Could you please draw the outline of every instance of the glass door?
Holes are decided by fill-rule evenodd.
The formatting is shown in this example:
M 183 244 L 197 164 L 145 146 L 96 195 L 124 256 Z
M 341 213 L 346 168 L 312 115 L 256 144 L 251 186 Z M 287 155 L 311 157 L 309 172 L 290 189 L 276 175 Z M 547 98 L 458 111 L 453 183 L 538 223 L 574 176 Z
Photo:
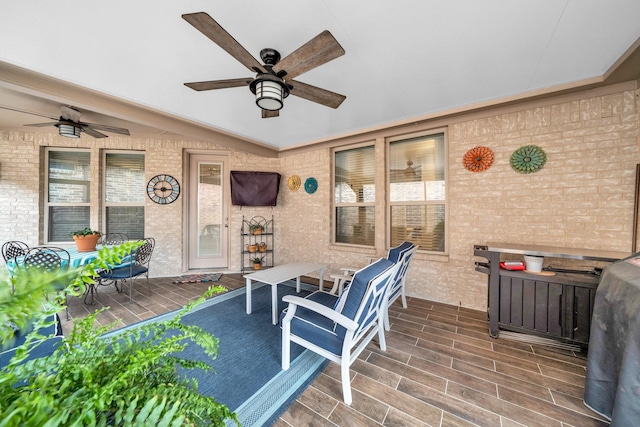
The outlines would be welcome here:
M 228 267 L 228 208 L 225 202 L 227 195 L 228 183 L 227 158 L 222 156 L 199 154 L 189 154 L 189 175 L 188 230 L 188 269 L 219 269 Z

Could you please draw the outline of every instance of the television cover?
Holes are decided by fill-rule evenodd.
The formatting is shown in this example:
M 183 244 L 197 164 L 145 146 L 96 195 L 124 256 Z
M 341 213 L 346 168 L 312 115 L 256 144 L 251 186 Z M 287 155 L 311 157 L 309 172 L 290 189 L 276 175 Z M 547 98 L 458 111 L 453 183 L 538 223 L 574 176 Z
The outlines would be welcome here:
M 231 171 L 231 197 L 233 205 L 246 206 L 276 206 L 281 177 L 280 173 L 272 172 Z

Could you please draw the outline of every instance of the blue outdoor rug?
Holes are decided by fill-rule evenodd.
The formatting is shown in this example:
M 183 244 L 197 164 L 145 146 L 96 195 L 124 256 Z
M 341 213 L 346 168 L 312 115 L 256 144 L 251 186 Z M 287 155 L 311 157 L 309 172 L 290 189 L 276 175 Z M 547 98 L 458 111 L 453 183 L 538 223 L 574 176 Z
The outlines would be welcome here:
M 181 320 L 185 324 L 192 324 L 201 327 L 219 339 L 219 354 L 212 362 L 197 345 L 188 346 L 181 355 L 188 358 L 205 360 L 213 367 L 213 371 L 189 370 L 189 374 L 197 379 L 201 393 L 214 397 L 217 401 L 226 405 L 237 414 L 242 425 L 248 427 L 270 426 L 325 367 L 328 361 L 324 358 L 304 349 L 295 343 L 291 344 L 291 367 L 286 371 L 281 371 L 281 328 L 271 323 L 271 286 L 255 284 L 252 290 L 252 314 L 246 314 L 246 297 L 244 287 L 215 297 L 203 303 Z M 295 293 L 295 282 L 291 281 L 278 286 L 279 311 L 285 308 L 282 296 Z M 301 297 L 306 295 L 314 288 L 302 283 Z M 149 319 L 161 321 L 175 314 L 175 312 Z

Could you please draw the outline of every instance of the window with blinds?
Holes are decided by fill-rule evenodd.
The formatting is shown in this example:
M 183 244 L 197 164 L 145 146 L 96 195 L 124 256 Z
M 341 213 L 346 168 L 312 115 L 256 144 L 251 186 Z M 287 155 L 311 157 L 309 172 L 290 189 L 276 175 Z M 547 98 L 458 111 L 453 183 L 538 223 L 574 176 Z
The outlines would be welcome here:
M 89 226 L 90 218 L 90 151 L 84 150 L 46 149 L 45 154 L 46 170 L 45 223 L 45 231 L 47 238 L 47 242 L 65 242 L 72 241 L 71 232 Z
M 433 134 L 392 141 L 389 144 L 389 190 L 390 216 L 389 221 L 391 246 L 395 246 L 406 240 L 418 245 L 420 250 L 439 252 L 444 252 L 446 247 L 445 236 L 446 200 L 445 193 L 445 161 L 446 157 L 444 133 Z
M 138 152 L 104 151 L 104 220 L 105 226 L 103 232 L 108 233 L 125 233 L 131 239 L 139 239 L 144 238 L 144 206 L 146 199 L 145 160 L 144 155 Z
M 368 146 L 334 152 L 334 218 L 335 230 L 334 239 L 335 243 L 341 243 L 374 246 L 375 242 L 375 159 L 374 146 Z

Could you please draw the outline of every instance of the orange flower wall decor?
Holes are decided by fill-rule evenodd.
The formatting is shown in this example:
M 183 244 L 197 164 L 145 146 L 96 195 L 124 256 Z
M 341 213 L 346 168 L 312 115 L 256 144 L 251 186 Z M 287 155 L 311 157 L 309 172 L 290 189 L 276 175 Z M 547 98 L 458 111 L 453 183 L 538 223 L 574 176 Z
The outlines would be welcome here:
M 490 148 L 483 146 L 478 146 L 471 149 L 464 155 L 463 160 L 463 164 L 466 169 L 472 172 L 482 172 L 489 168 L 492 164 L 494 160 L 494 154 Z

